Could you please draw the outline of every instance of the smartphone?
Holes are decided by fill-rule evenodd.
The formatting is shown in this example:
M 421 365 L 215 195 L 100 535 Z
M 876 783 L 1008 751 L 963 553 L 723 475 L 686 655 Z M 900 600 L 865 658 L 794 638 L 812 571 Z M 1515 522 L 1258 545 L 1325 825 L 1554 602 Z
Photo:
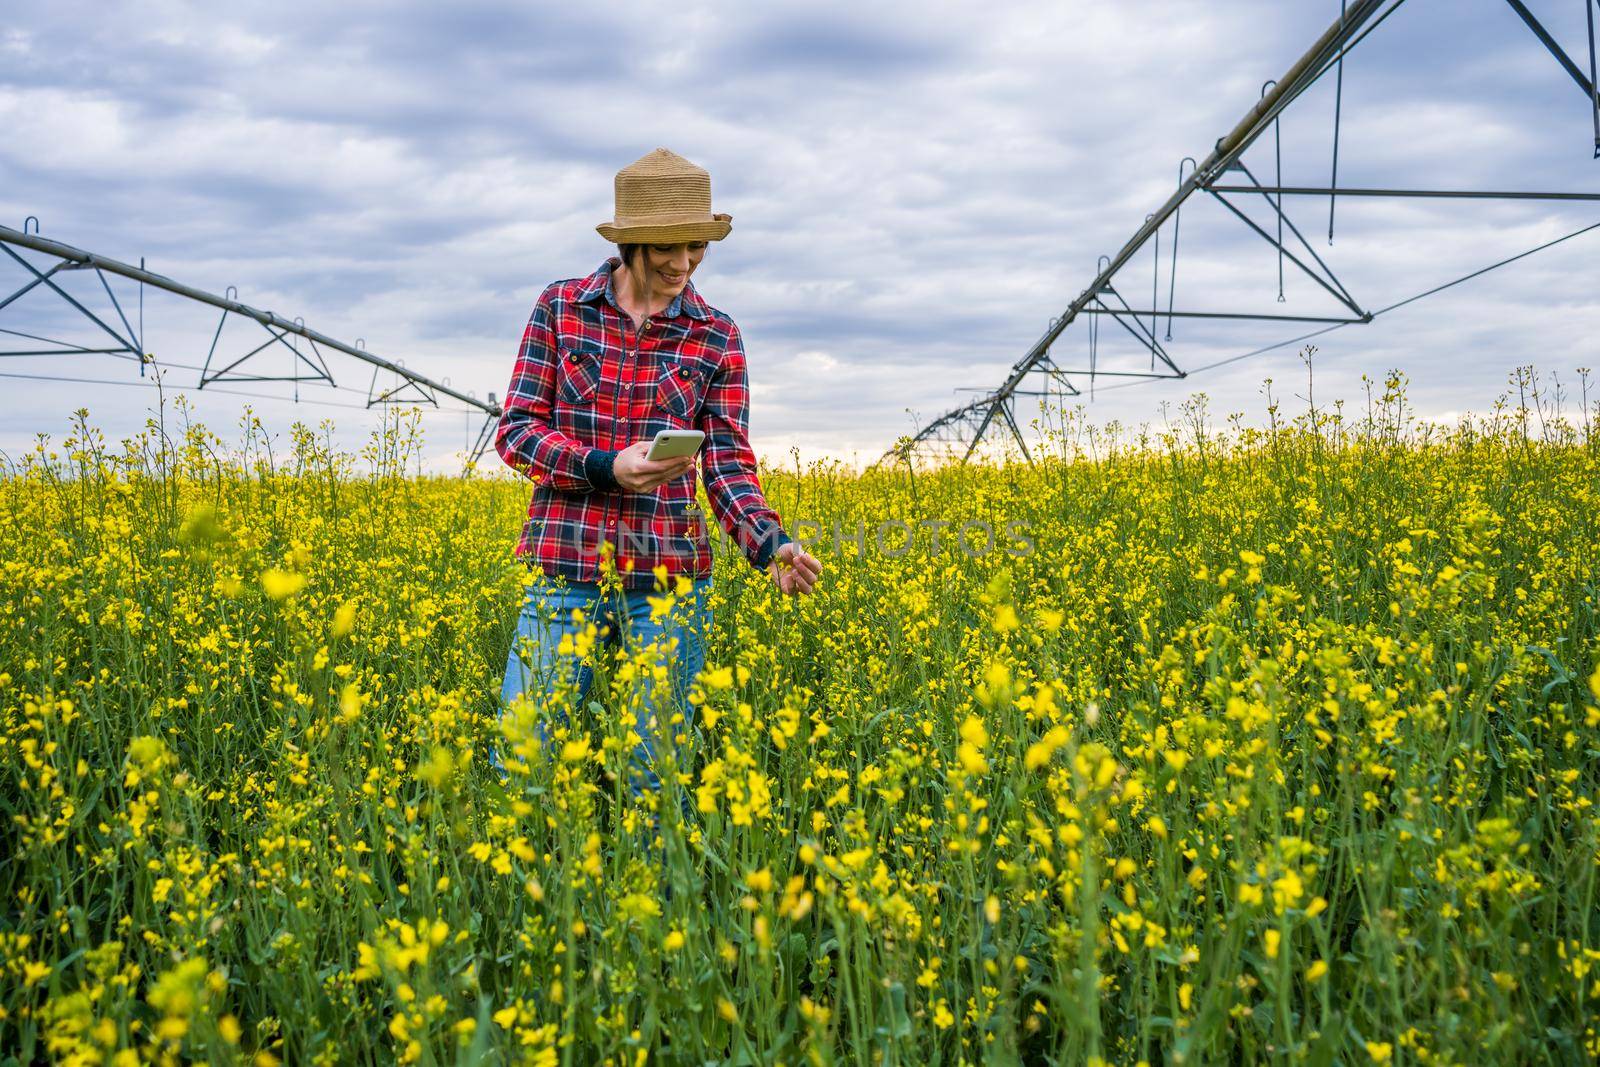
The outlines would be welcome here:
M 704 432 L 696 430 L 662 430 L 656 434 L 646 458 L 652 461 L 669 459 L 692 455 L 697 452 L 705 437 Z

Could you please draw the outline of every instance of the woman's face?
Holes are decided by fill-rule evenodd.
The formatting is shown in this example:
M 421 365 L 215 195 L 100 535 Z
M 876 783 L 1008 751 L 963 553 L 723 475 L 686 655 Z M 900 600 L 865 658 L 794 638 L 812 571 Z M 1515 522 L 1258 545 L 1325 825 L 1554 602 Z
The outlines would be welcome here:
M 657 244 L 645 245 L 634 266 L 643 275 L 638 280 L 649 290 L 653 303 L 671 300 L 682 291 L 705 254 L 707 241 L 663 245 Z

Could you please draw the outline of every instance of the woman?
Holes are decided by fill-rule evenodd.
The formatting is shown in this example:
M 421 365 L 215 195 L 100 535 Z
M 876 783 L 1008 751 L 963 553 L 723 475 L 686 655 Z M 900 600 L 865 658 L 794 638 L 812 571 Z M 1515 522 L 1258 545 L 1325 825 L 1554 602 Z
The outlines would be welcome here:
M 616 174 L 614 219 L 596 228 L 620 252 L 586 278 L 555 282 L 540 295 L 526 328 L 494 441 L 504 461 L 537 481 L 516 553 L 538 571 L 522 609 L 502 688 L 502 703 L 552 692 L 563 681 L 574 682 L 581 702 L 593 674 L 577 657 L 559 655 L 562 640 L 592 621 L 607 639 L 628 638 L 670 657 L 671 703 L 663 715 L 652 686 L 643 691 L 635 729 L 641 739 L 633 755 L 634 790 L 658 788 L 655 760 L 659 736 L 687 731 L 692 715 L 687 691 L 704 664 L 704 638 L 710 623 L 711 546 L 695 500 L 695 459 L 699 458 L 713 514 L 753 567 L 764 569 L 785 596 L 812 593 L 822 565 L 788 536 L 762 494 L 748 437 L 746 365 L 739 331 L 730 317 L 705 302 L 689 281 L 711 241 L 727 236 L 732 217 L 711 212 L 709 173 L 660 147 Z M 706 434 L 700 455 L 659 461 L 646 458 L 654 435 L 662 429 L 698 429 Z M 680 594 L 670 613 L 658 618 L 647 598 L 659 585 Z M 601 586 L 603 558 L 615 563 L 617 583 Z M 684 717 L 669 732 L 676 711 Z

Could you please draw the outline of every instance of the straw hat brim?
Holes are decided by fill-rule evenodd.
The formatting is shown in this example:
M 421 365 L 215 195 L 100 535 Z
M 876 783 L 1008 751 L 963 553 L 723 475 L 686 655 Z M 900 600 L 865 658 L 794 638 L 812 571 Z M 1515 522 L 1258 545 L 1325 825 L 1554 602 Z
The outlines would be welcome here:
M 597 232 L 608 241 L 621 244 L 657 243 L 666 244 L 705 240 L 722 240 L 731 231 L 731 215 L 715 214 L 708 217 L 668 221 L 657 219 L 639 218 L 629 219 L 621 218 L 596 225 Z

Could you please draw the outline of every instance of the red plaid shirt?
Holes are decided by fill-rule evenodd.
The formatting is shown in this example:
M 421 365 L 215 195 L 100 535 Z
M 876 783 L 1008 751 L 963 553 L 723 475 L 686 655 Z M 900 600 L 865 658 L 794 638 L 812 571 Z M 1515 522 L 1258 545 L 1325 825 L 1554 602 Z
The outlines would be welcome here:
M 699 429 L 707 435 L 699 455 L 707 496 L 717 519 L 754 567 L 764 570 L 778 546 L 789 539 L 763 495 L 747 433 L 748 399 L 745 357 L 738 328 L 727 315 L 707 304 L 689 283 L 662 313 L 649 317 L 639 330 L 616 303 L 611 274 L 621 260 L 612 256 L 590 277 L 554 282 L 540 295 L 525 330 L 495 435 L 495 448 L 505 462 L 537 482 L 516 552 L 519 558 L 574 581 L 597 581 L 603 543 L 614 545 L 616 565 L 629 588 L 653 588 L 655 567 L 665 565 L 669 575 L 710 576 L 712 564 L 710 536 L 699 508 L 692 470 L 649 493 L 622 490 L 611 473 L 615 452 L 662 429 Z

